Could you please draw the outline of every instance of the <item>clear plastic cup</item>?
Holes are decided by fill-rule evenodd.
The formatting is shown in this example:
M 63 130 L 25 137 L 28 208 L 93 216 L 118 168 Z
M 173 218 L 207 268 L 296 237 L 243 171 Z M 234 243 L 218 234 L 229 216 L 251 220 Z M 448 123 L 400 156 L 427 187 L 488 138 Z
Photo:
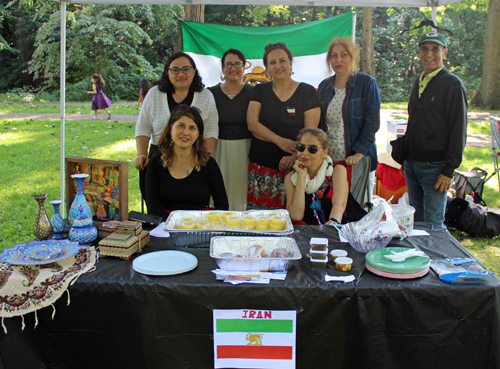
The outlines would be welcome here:
M 206 218 L 198 218 L 195 220 L 196 228 L 199 229 L 203 229 L 205 225 L 210 225 L 210 223 L 208 219 Z
M 266 230 L 271 220 L 271 218 L 270 216 L 266 214 L 261 214 L 257 219 L 257 224 L 262 226 L 266 226 Z
M 220 219 L 220 213 L 216 211 L 212 211 L 207 213 L 207 217 L 210 222 L 219 221 Z
M 195 228 L 195 224 L 194 220 L 190 219 L 182 219 L 180 223 L 180 229 L 193 229 Z
M 270 223 L 269 226 L 269 230 L 276 231 L 281 231 L 283 227 L 283 225 L 277 225 Z
M 227 222 L 227 218 L 230 216 L 234 216 L 236 214 L 233 212 L 222 212 L 221 215 L 223 221 L 226 222 Z
M 226 223 L 223 221 L 218 220 L 216 221 L 211 222 L 211 228 L 218 229 L 222 229 L 226 228 Z
M 268 226 L 267 225 L 259 224 L 259 223 L 255 225 L 255 230 L 268 230 Z
M 235 215 L 230 215 L 232 216 L 228 216 L 226 219 L 228 226 L 234 227 L 240 225 L 240 221 L 241 221 L 239 217 Z
M 271 217 L 270 223 L 272 226 L 279 227 L 279 230 L 283 229 L 284 224 L 285 220 L 283 216 L 277 215 L 275 215 Z
M 254 227 L 256 222 L 256 221 L 255 217 L 248 215 L 247 215 L 242 218 L 242 221 L 244 225 Z

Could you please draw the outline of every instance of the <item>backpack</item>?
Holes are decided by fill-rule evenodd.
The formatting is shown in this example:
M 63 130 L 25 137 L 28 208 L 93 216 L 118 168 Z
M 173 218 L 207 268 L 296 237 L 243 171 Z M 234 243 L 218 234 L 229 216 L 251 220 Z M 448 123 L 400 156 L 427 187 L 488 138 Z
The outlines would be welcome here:
M 500 209 L 491 209 L 485 206 L 479 205 L 461 198 L 448 198 L 445 216 L 445 225 L 467 233 L 473 237 L 492 237 L 500 235 Z

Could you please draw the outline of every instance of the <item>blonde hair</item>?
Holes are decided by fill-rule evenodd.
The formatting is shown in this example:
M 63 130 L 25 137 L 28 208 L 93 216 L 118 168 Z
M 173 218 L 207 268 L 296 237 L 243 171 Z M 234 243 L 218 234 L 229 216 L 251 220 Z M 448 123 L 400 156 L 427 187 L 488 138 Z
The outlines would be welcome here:
M 359 70 L 360 56 L 360 51 L 358 43 L 353 44 L 350 37 L 344 38 L 335 38 L 330 44 L 326 58 L 326 60 L 328 69 L 332 74 L 333 70 L 330 60 L 332 51 L 335 45 L 342 45 L 350 56 L 351 56 L 352 60 L 351 73 L 353 74 Z

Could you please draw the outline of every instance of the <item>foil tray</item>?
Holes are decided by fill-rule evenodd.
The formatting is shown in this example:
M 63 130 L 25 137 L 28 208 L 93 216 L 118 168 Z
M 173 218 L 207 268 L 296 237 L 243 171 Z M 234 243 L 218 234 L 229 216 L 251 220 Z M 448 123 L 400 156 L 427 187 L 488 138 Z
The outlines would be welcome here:
M 195 218 L 205 216 L 208 211 L 184 210 L 178 210 L 171 212 L 164 225 L 164 230 L 169 232 L 175 246 L 195 247 L 200 248 L 209 248 L 212 237 L 223 236 L 263 236 L 278 237 L 290 235 L 294 232 L 292 221 L 287 210 L 283 209 L 275 209 L 273 210 L 255 210 L 243 211 L 218 211 L 221 212 L 230 212 L 243 216 L 248 214 L 256 216 L 267 213 L 270 214 L 278 214 L 284 217 L 285 221 L 283 230 L 279 231 L 264 230 L 266 231 L 254 230 L 216 229 L 195 229 L 187 230 L 179 229 L 179 220 L 185 218 Z
M 292 266 L 294 261 L 302 259 L 302 255 L 295 240 L 289 237 L 273 237 L 251 236 L 237 237 L 239 236 L 227 236 L 225 237 L 213 237 L 210 242 L 210 256 L 216 259 L 217 264 L 220 269 L 235 271 L 286 271 Z M 236 257 L 227 254 L 231 253 L 232 255 L 244 254 L 247 248 L 253 245 L 261 245 L 270 255 L 272 251 L 277 248 L 283 248 L 287 251 L 288 256 L 284 258 L 262 257 Z

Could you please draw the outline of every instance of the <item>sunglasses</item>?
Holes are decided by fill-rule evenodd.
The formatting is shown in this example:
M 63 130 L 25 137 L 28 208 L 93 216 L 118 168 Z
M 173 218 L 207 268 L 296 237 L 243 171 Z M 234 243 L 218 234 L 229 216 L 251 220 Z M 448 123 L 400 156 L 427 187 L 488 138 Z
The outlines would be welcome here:
M 183 104 L 179 104 L 177 108 L 178 110 L 184 112 L 188 111 L 192 111 L 201 115 L 201 110 L 198 108 L 194 106 L 190 106 Z
M 296 147 L 297 151 L 302 152 L 304 152 L 306 148 L 308 149 L 309 153 L 313 154 L 317 153 L 319 149 L 323 149 L 322 148 L 318 148 L 318 146 L 313 144 L 314 145 L 306 145 L 302 143 L 298 143 Z
M 269 48 L 276 46 L 281 47 L 286 47 L 286 43 L 284 42 L 278 42 L 276 43 L 270 43 L 265 46 L 265 48 L 266 52 Z

